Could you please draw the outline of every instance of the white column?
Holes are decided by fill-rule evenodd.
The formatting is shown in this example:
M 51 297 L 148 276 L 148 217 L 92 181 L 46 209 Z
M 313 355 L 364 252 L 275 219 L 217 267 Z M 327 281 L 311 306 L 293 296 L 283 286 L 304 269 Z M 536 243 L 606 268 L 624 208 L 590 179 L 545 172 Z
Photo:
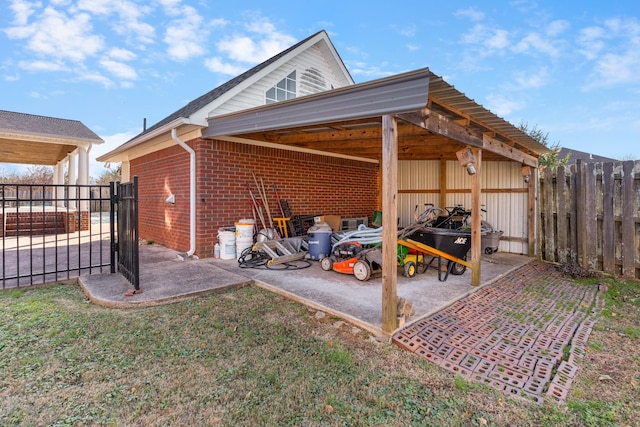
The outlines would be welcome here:
M 123 161 L 122 160 L 121 169 L 121 182 L 125 183 L 131 181 L 130 174 L 130 162 L 127 160 Z
M 55 168 L 57 171 L 57 181 L 53 182 L 58 186 L 56 190 L 56 194 L 57 204 L 58 207 L 64 207 L 64 188 L 61 186 L 64 185 L 64 167 L 67 159 L 58 162 Z
M 68 186 L 69 196 L 69 209 L 76 209 L 76 201 L 75 203 L 76 193 L 77 176 L 76 157 L 76 150 L 68 155 L 69 161 L 68 180 L 69 188 Z
M 89 211 L 89 205 L 88 200 L 89 190 L 87 186 L 89 182 L 89 158 L 86 147 L 78 147 L 78 184 L 82 186 L 80 189 L 80 211 Z

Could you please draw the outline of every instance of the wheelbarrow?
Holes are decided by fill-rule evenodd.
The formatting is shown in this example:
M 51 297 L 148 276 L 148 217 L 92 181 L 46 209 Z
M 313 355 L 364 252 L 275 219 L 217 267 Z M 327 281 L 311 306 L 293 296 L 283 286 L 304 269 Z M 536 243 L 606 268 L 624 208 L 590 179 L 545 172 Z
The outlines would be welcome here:
M 438 277 L 440 281 L 446 281 L 449 274 L 462 275 L 471 264 L 466 261 L 466 257 L 471 245 L 471 233 L 465 231 L 446 229 L 431 227 L 425 227 L 415 231 L 409 235 L 405 236 L 404 240 L 399 240 L 398 243 L 418 252 L 432 256 L 431 260 L 425 267 L 425 272 L 437 260 Z M 442 274 L 443 259 L 446 260 L 446 272 L 443 279 Z

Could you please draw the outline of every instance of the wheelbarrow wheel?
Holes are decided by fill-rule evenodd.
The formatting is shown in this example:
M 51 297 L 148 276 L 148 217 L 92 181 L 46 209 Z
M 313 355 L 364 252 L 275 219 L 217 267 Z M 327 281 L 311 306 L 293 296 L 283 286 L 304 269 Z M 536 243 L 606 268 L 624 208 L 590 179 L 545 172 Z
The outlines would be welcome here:
M 361 281 L 368 281 L 371 276 L 371 268 L 367 262 L 359 260 L 353 265 L 353 273 L 356 278 Z
M 453 263 L 453 265 L 451 268 L 451 274 L 456 275 L 461 275 L 465 273 L 467 267 L 464 265 L 457 263 L 453 261 L 449 261 L 449 264 Z
M 409 261 L 404 264 L 404 276 L 410 278 L 414 277 L 416 273 L 416 266 L 414 262 L 413 261 Z
M 321 267 L 324 271 L 328 271 L 332 270 L 333 266 L 333 260 L 330 258 L 332 257 L 325 257 L 321 259 L 320 263 Z

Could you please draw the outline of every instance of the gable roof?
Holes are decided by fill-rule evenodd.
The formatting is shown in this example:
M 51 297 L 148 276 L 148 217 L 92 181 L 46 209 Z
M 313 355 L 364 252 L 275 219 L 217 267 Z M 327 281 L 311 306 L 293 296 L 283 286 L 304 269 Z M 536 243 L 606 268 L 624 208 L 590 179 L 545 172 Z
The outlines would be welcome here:
M 577 160 L 582 160 L 585 162 L 593 163 L 594 162 L 601 162 L 605 163 L 619 161 L 615 159 L 597 155 L 564 147 L 561 147 L 558 153 L 558 159 L 560 160 L 564 159 L 568 155 L 570 155 L 567 164 L 571 165 L 577 163 Z
M 90 144 L 100 144 L 104 142 L 100 137 L 79 121 L 0 110 L 0 158 L 3 162 L 27 164 L 55 165 L 58 161 L 62 160 L 79 146 L 86 146 Z
M 213 103 L 218 102 L 240 91 L 245 87 L 254 83 L 269 73 L 272 69 L 286 62 L 290 56 L 319 42 L 324 41 L 344 77 L 350 84 L 354 84 L 353 80 L 328 36 L 325 30 L 321 30 L 234 78 L 193 100 L 186 105 L 172 113 L 115 149 L 97 158 L 98 161 L 121 161 L 123 153 L 160 134 L 167 132 L 172 128 L 183 125 L 192 125 L 196 127 L 203 128 L 207 126 L 204 115 L 200 123 L 198 119 L 191 120 L 194 115 L 201 114 L 204 109 Z

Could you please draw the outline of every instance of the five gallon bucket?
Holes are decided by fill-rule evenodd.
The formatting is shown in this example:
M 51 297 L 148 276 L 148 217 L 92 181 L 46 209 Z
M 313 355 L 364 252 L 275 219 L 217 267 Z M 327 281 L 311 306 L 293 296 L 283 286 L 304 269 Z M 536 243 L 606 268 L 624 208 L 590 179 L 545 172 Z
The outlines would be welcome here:
M 218 240 L 220 247 L 220 259 L 224 259 L 229 260 L 234 258 L 236 254 L 236 237 L 234 231 L 229 231 L 219 230 L 218 235 Z
M 235 223 L 235 244 L 236 258 L 239 259 L 244 251 L 248 248 L 250 248 L 253 246 L 254 238 L 254 219 L 242 219 Z
M 308 230 L 308 235 L 309 257 L 314 260 L 319 260 L 330 255 L 332 229 L 325 222 L 311 227 Z

